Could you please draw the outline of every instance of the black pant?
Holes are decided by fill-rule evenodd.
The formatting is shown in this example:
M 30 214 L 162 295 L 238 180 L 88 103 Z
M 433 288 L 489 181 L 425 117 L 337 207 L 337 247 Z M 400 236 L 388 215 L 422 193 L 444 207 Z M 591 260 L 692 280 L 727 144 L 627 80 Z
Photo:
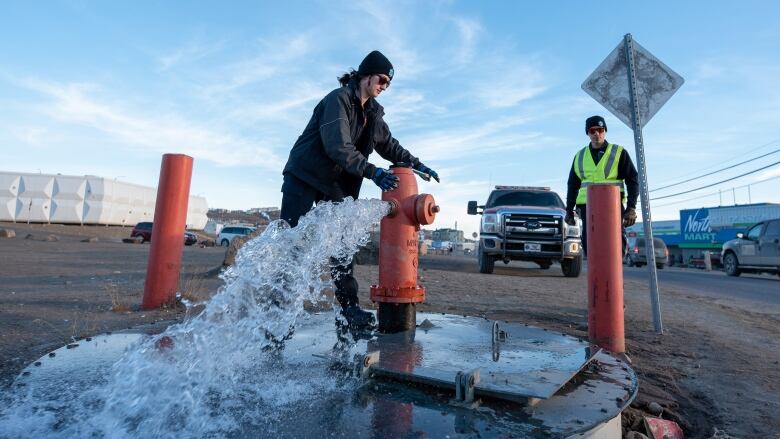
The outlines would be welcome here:
M 576 207 L 577 213 L 580 218 L 582 222 L 582 227 L 581 234 L 582 244 L 583 250 L 585 255 L 587 255 L 587 225 L 586 214 L 587 212 L 586 205 L 577 205 Z M 624 257 L 628 249 L 627 248 L 627 240 L 625 227 L 623 226 L 621 221 L 621 232 L 623 249 L 623 255 Z M 625 212 L 625 207 L 621 204 L 621 220 Z
M 293 227 L 297 227 L 299 219 L 303 216 L 319 201 L 343 201 L 343 199 L 334 199 L 314 188 L 296 177 L 285 173 L 282 190 L 283 194 L 280 217 Z M 359 305 L 358 292 L 358 284 L 353 274 L 354 263 L 341 264 L 333 258 L 331 262 L 333 266 L 331 273 L 336 288 L 335 295 L 340 305 L 344 308 Z

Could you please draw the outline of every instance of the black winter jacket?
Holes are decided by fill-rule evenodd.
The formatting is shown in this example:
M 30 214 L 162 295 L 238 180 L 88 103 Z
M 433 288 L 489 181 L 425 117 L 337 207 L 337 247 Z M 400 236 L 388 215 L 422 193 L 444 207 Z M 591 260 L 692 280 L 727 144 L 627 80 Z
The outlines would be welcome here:
M 366 160 L 375 149 L 384 158 L 393 163 L 403 162 L 417 165 L 419 160 L 402 147 L 397 140 L 393 138 L 388 126 L 383 119 L 384 111 L 382 106 L 371 97 L 366 103 L 365 108 L 361 107 L 358 88 L 354 80 L 346 86 L 335 89 L 323 98 L 314 109 L 311 119 L 291 150 L 288 161 L 282 173 L 289 173 L 327 195 L 332 199 L 341 199 L 347 196 L 358 197 L 363 178 L 371 178 L 377 167 Z M 364 122 L 367 118 L 367 123 L 364 128 Z

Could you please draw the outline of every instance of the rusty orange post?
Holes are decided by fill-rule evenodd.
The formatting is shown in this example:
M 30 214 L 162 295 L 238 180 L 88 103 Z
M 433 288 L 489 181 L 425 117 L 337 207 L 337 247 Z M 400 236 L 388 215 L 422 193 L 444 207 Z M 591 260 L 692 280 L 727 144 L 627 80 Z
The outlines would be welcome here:
M 588 261 L 588 330 L 590 342 L 615 353 L 625 353 L 623 295 L 622 244 L 622 224 L 619 186 L 612 184 L 591 184 L 587 191 L 587 206 L 586 213 Z
M 399 178 L 397 189 L 383 193 L 382 200 L 391 203 L 391 212 L 381 220 L 380 229 L 379 264 L 379 284 L 371 286 L 371 301 L 378 303 L 378 328 L 380 332 L 391 333 L 413 329 L 416 325 L 416 303 L 424 302 L 425 292 L 423 287 L 417 284 L 418 254 L 418 233 L 421 225 L 427 225 L 432 223 L 439 208 L 430 194 L 418 194 L 416 178 L 411 169 L 404 167 L 393 167 L 390 171 Z
M 164 154 L 162 160 L 153 224 L 151 246 L 147 269 L 142 306 L 143 310 L 156 308 L 169 301 L 176 292 L 179 279 L 183 249 L 183 244 L 193 163 L 193 158 L 182 154 Z

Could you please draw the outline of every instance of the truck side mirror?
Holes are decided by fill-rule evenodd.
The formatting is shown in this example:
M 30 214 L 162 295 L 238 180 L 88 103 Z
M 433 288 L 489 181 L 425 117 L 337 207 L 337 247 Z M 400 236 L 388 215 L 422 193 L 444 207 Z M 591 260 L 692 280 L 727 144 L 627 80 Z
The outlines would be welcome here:
M 467 214 L 472 215 L 476 215 L 477 213 L 477 209 L 478 205 L 477 201 L 469 201 L 467 207 Z

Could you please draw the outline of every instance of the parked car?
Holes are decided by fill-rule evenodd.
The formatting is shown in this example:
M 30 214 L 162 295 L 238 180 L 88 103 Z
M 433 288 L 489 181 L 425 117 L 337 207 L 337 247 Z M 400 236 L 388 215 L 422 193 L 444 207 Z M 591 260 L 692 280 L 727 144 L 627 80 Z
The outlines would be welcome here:
M 185 245 L 190 246 L 196 244 L 198 241 L 198 236 L 193 232 L 189 231 L 185 231 Z
M 134 226 L 131 232 L 131 238 L 135 238 L 138 237 L 142 238 L 142 242 L 151 241 L 152 236 L 153 222 L 140 222 Z M 184 244 L 189 246 L 197 243 L 198 238 L 196 234 L 192 232 L 185 230 L 184 235 Z
M 217 238 L 217 242 L 221 245 L 226 247 L 230 245 L 236 236 L 245 236 L 250 234 L 255 231 L 256 227 L 246 226 L 225 226 L 219 234 Z
M 134 226 L 131 232 L 131 238 L 142 237 L 142 242 L 151 241 L 151 239 L 153 224 L 152 222 L 140 222 Z
M 633 247 L 631 247 L 628 253 L 628 265 L 633 266 L 640 267 L 647 264 L 646 247 L 646 238 L 640 237 L 635 240 Z M 668 248 L 662 240 L 658 238 L 653 238 L 654 251 L 655 255 L 656 265 L 657 269 L 662 269 L 666 265 L 668 265 Z
M 724 270 L 729 276 L 738 276 L 744 272 L 762 273 L 760 272 L 777 273 L 780 277 L 780 218 L 756 223 L 745 233 L 738 233 L 737 238 L 724 243 L 721 254 Z

